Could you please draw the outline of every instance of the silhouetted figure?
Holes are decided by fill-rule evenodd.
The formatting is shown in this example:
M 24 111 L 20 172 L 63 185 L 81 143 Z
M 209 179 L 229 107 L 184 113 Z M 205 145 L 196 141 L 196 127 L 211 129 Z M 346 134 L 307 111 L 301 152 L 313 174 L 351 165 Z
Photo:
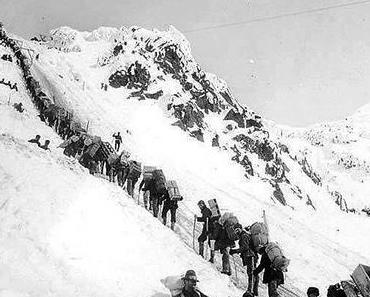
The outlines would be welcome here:
M 116 133 L 118 134 L 113 134 L 113 136 L 115 139 L 115 150 L 118 151 L 119 151 L 120 146 L 122 142 L 122 138 L 120 134 L 120 132 Z
M 45 145 L 43 145 L 39 147 L 45 150 L 49 150 L 50 152 L 50 148 L 48 147 L 50 143 L 50 140 L 46 140 L 44 144 Z
M 36 135 L 34 139 L 29 140 L 28 142 L 32 143 L 36 143 L 39 147 L 41 147 L 40 140 L 41 136 L 40 138 L 40 135 Z

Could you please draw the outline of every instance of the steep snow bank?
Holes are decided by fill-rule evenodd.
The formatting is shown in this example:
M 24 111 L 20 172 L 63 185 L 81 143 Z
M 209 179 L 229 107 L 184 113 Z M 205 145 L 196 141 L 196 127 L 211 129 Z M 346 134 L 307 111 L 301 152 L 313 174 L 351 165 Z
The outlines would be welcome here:
M 7 132 L 0 135 L 0 175 L 1 195 L 0 200 L 1 222 L 0 239 L 1 275 L 0 286 L 2 290 L 0 296 L 168 296 L 166 290 L 158 280 L 170 274 L 179 274 L 192 267 L 197 271 L 201 280 L 200 287 L 211 296 L 237 296 L 241 294 L 229 282 L 227 277 L 219 275 L 216 270 L 191 251 L 173 232 L 166 228 L 140 207 L 119 188 L 103 180 L 93 177 L 73 159 L 66 158 L 54 145 L 51 151 L 44 151 L 25 140 L 37 134 L 50 138 L 54 144 L 60 141 L 43 123 L 24 114 L 20 114 L 7 105 L 0 105 L 1 129 Z
M 303 293 L 309 285 L 317 285 L 324 291 L 326 286 L 342 279 L 347 279 L 353 268 L 360 262 L 369 262 L 368 238 L 364 237 L 370 220 L 359 216 L 349 216 L 340 212 L 334 204 L 328 200 L 324 191 L 316 187 L 308 177 L 302 173 L 301 169 L 295 161 L 284 155 L 284 160 L 289 166 L 291 179 L 309 193 L 315 209 L 307 207 L 305 199 L 298 200 L 293 192 L 286 196 L 288 207 L 283 207 L 271 197 L 271 188 L 262 180 L 257 177 L 244 178 L 242 169 L 232 161 L 230 152 L 215 148 L 191 138 L 179 129 L 171 125 L 173 119 L 163 112 L 163 100 L 153 101 L 127 100 L 130 92 L 124 88 L 115 89 L 109 88 L 106 92 L 100 89 L 100 83 L 106 79 L 106 69 L 92 67 L 99 56 L 97 44 L 87 44 L 83 57 L 79 53 L 57 54 L 43 50 L 42 56 L 33 69 L 35 74 L 57 103 L 72 109 L 77 117 L 89 123 L 90 131 L 109 139 L 114 131 L 124 132 L 124 147 L 134 153 L 134 157 L 146 164 L 158 166 L 164 169 L 169 178 L 177 180 L 185 199 L 180 208 L 181 219 L 179 225 L 190 227 L 193 213 L 197 211 L 196 202 L 200 199 L 217 198 L 221 208 L 234 211 L 244 225 L 260 220 L 262 209 L 267 209 L 273 239 L 279 241 L 292 261 L 287 282 L 289 287 L 297 286 Z M 88 87 L 83 88 L 81 83 L 73 80 L 71 72 L 77 72 Z M 173 86 L 168 83 L 168 87 L 164 88 L 164 93 L 171 93 Z M 184 241 L 191 241 L 190 234 L 183 234 Z M 265 165 L 261 160 L 255 159 L 258 164 Z M 353 227 L 357 228 L 357 233 L 353 233 Z M 105 46 L 101 44 L 103 52 Z M 289 193 L 288 187 L 285 191 Z

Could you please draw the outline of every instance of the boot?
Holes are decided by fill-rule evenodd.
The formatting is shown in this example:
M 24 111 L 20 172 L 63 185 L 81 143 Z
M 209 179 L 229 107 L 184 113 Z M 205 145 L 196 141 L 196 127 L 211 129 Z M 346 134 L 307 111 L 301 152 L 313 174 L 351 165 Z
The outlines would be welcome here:
M 212 263 L 214 263 L 214 258 L 215 252 L 216 251 L 212 250 L 209 252 L 211 253 L 209 262 Z
M 199 242 L 199 256 L 200 254 L 203 258 L 204 254 L 204 243 L 203 242 Z
M 171 230 L 175 231 L 174 230 L 175 226 L 175 222 L 171 222 Z

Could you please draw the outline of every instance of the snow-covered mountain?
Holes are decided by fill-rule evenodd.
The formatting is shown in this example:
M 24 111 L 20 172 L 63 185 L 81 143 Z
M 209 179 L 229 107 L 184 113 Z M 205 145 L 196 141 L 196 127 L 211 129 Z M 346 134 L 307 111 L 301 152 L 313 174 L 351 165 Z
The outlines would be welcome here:
M 284 296 L 291 290 L 300 296 L 310 284 L 318 286 L 324 291 L 326 286 L 346 278 L 357 264 L 369 262 L 368 239 L 365 235 L 369 227 L 369 218 L 364 215 L 342 212 L 336 204 L 333 192 L 338 191 L 347 202 L 349 208 L 359 210 L 366 205 L 367 175 L 360 182 L 358 171 L 336 162 L 342 152 L 354 157 L 366 156 L 366 109 L 354 115 L 347 129 L 346 122 L 332 123 L 304 129 L 282 128 L 260 117 L 253 111 L 239 104 L 223 80 L 203 70 L 192 57 L 189 43 L 184 36 L 173 27 L 164 32 L 139 28 L 100 28 L 92 32 L 79 32 L 65 26 L 53 31 L 42 41 L 29 41 L 16 37 L 25 55 L 30 55 L 31 73 L 40 84 L 40 89 L 55 104 L 73 115 L 73 119 L 88 128 L 88 132 L 109 141 L 114 131 L 122 131 L 124 148 L 142 163 L 162 167 L 169 178 L 177 180 L 185 199 L 180 205 L 177 235 L 167 230 L 129 198 L 112 185 L 92 177 L 75 161 L 65 157 L 57 147 L 62 140 L 37 118 L 19 68 L 14 62 L 0 60 L 1 73 L 5 81 L 18 82 L 18 93 L 0 83 L 1 141 L 0 159 L 1 187 L 0 208 L 3 212 L 0 239 L 4 261 L 3 270 L 10 278 L 2 282 L 5 291 L 16 296 L 46 295 L 55 296 L 123 296 L 167 296 L 159 280 L 166 276 L 193 268 L 200 273 L 202 289 L 211 296 L 240 296 L 241 292 L 230 281 L 189 249 L 193 216 L 197 211 L 197 200 L 216 198 L 223 210 L 232 210 L 246 226 L 261 218 L 262 210 L 266 210 L 273 240 L 279 241 L 291 260 Z M 25 141 L 37 134 L 52 140 L 51 152 L 41 152 Z M 22 101 L 27 111 L 20 115 L 7 104 Z M 0 45 L 1 54 L 13 54 L 6 46 Z M 216 134 L 220 146 L 211 146 Z
M 299 162 L 309 164 L 310 170 L 315 173 L 317 179 L 327 191 L 341 210 L 357 213 L 369 213 L 370 201 L 370 186 L 369 182 L 370 174 L 370 136 L 369 132 L 370 124 L 370 108 L 367 104 L 352 115 L 341 121 L 319 124 L 303 129 L 295 129 L 283 127 L 278 128 L 277 133 L 279 140 L 288 146 L 291 153 Z

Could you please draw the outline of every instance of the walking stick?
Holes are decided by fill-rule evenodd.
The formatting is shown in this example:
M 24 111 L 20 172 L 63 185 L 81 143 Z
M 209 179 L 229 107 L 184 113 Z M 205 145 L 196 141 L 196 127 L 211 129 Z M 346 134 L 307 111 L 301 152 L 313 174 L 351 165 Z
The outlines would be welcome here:
M 194 216 L 193 229 L 193 249 L 195 252 L 195 234 L 196 220 L 196 216 Z
M 235 274 L 237 281 L 238 282 L 239 281 L 238 278 L 237 269 L 236 262 L 233 254 L 232 256 L 234 264 Z
M 207 259 L 208 257 L 207 258 L 208 254 L 209 240 L 209 233 L 208 235 L 209 230 L 208 226 L 209 220 L 209 218 L 206 218 L 206 236 L 207 234 L 206 241 L 206 245 L 204 254 L 204 258 Z

